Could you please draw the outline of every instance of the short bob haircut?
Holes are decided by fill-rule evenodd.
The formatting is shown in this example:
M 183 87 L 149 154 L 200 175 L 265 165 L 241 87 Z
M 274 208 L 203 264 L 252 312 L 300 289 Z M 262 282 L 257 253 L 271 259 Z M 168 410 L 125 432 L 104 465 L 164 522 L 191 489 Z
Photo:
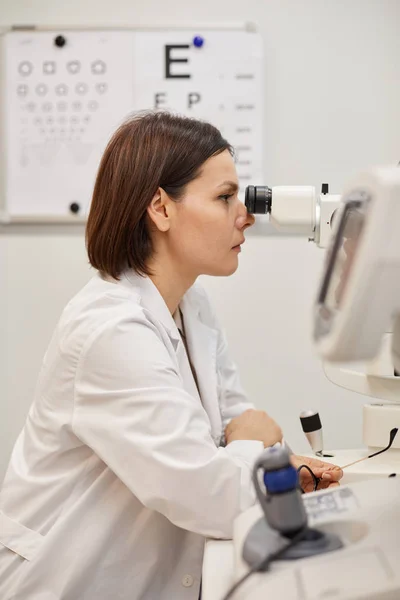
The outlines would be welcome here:
M 147 209 L 159 186 L 174 200 L 179 201 L 184 194 L 186 185 L 200 174 L 203 162 L 227 149 L 233 155 L 232 147 L 222 136 L 219 130 L 209 123 L 165 112 L 145 112 L 131 117 L 119 127 L 110 140 L 101 159 L 95 183 L 86 229 L 86 244 L 90 264 L 103 275 L 118 279 L 122 272 L 129 268 L 141 275 L 151 275 L 147 262 L 154 252 L 147 222 Z

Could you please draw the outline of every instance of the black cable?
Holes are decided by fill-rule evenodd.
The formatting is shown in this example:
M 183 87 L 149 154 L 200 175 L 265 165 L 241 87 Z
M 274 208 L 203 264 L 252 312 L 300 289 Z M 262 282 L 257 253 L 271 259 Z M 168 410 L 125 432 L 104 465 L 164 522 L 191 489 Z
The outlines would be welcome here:
M 386 451 L 391 447 L 396 436 L 398 432 L 398 428 L 393 428 L 390 432 L 389 440 L 389 444 L 383 449 L 372 454 L 367 457 L 370 458 L 371 458 L 376 456 Z
M 398 428 L 393 428 L 390 432 L 389 441 L 388 445 L 384 448 L 372 454 L 367 456 L 364 460 L 375 457 L 385 452 L 390 449 L 398 432 Z M 305 464 L 299 466 L 297 470 L 298 474 L 300 474 L 301 469 L 305 468 L 310 474 L 313 480 L 314 486 L 313 491 L 317 491 L 319 483 L 320 483 L 321 479 L 317 477 L 309 466 Z M 305 491 L 300 487 L 300 490 L 304 495 Z
M 229 600 L 238 589 L 250 576 L 256 572 L 261 571 L 267 571 L 271 563 L 281 557 L 291 548 L 301 541 L 305 535 L 308 528 L 305 527 L 297 533 L 293 538 L 291 538 L 288 544 L 279 550 L 273 553 L 269 554 L 252 568 L 240 579 L 232 586 L 222 600 Z
M 318 485 L 321 480 L 321 479 L 317 477 L 309 466 L 305 464 L 303 464 L 298 467 L 297 472 L 299 476 L 300 474 L 301 469 L 305 468 L 310 474 L 313 480 L 314 487 L 313 491 L 317 491 Z M 307 493 L 301 488 L 303 487 L 299 486 L 302 494 Z

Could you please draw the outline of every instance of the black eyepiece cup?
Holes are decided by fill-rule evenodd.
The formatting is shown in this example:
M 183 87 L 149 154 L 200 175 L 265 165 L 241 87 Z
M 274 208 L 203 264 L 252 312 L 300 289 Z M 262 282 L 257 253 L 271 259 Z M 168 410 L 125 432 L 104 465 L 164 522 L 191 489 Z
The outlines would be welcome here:
M 245 194 L 245 204 L 247 211 L 251 214 L 267 214 L 271 212 L 272 202 L 272 190 L 267 186 L 250 186 L 252 185 L 246 187 Z

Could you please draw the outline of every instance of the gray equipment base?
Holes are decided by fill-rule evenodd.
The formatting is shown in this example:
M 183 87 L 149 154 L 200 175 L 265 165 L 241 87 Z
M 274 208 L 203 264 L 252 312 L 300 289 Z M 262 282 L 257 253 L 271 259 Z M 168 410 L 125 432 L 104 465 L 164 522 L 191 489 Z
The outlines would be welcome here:
M 269 555 L 279 551 L 290 543 L 290 538 L 285 538 L 278 532 L 269 527 L 264 517 L 262 517 L 252 527 L 245 541 L 243 548 L 243 558 L 250 567 L 254 567 Z M 305 538 L 286 551 L 278 560 L 292 560 L 309 557 L 315 555 L 330 552 L 342 548 L 344 544 L 338 536 L 334 534 L 328 533 L 315 529 L 308 529 Z

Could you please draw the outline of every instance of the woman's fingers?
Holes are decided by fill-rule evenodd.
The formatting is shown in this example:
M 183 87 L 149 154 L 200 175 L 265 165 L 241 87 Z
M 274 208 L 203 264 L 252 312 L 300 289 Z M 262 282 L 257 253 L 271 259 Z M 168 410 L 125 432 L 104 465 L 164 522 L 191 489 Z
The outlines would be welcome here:
M 312 469 L 317 478 L 321 478 L 338 481 L 343 477 L 343 471 L 339 467 L 333 466 L 329 466 L 328 468 L 320 467 Z
M 340 486 L 339 482 L 336 481 L 320 480 L 319 484 L 317 488 L 318 490 L 329 489 Z

